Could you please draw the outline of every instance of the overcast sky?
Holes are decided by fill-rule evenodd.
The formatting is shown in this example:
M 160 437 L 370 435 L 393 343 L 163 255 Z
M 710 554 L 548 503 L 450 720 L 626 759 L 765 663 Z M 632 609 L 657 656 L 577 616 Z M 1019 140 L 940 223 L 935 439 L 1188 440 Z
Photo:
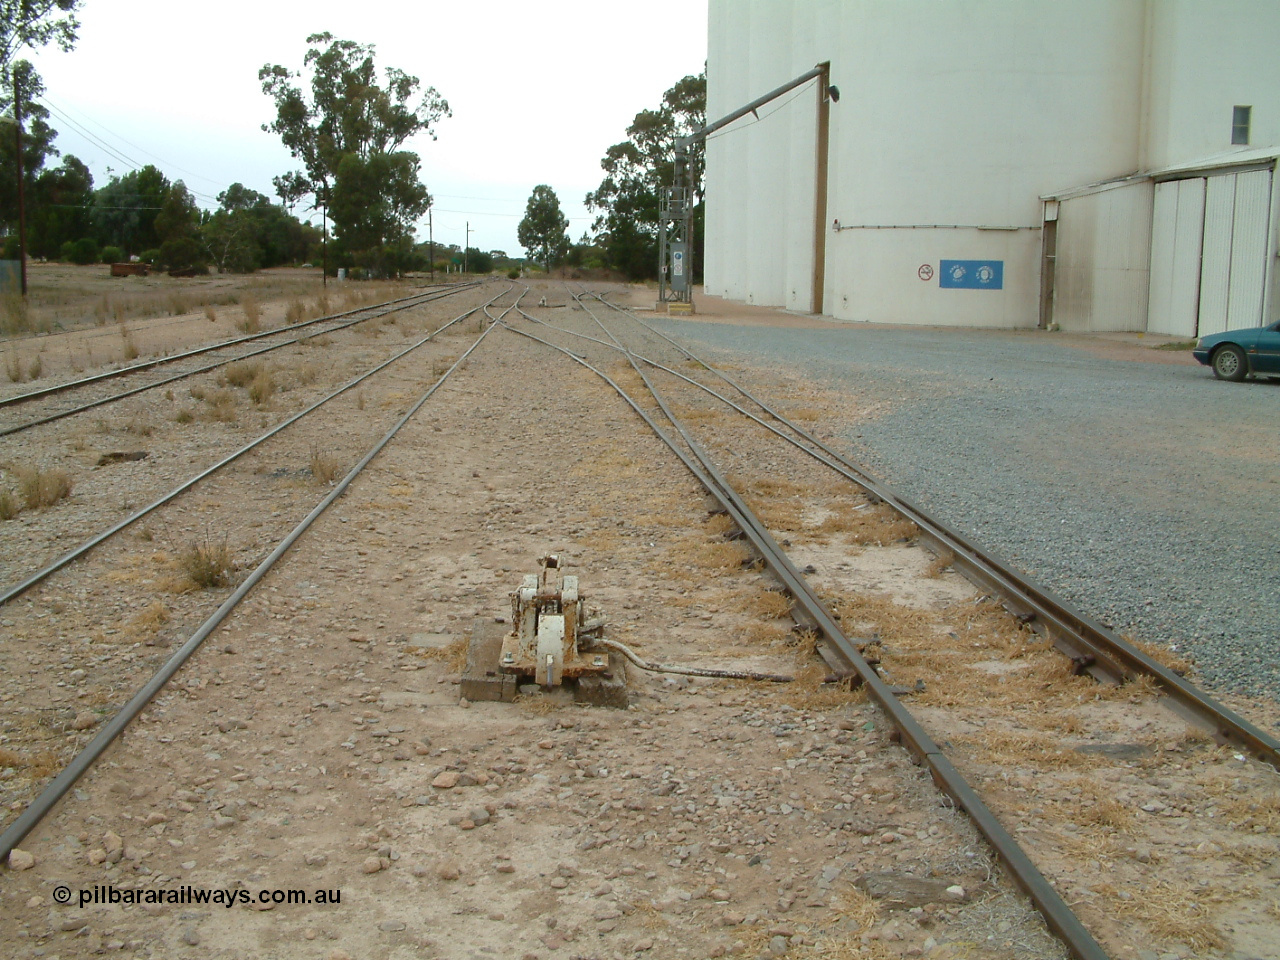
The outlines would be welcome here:
M 422 176 L 435 201 L 435 240 L 462 245 L 467 220 L 471 220 L 471 246 L 522 255 L 515 232 L 533 186 L 548 183 L 558 193 L 575 242 L 591 222 L 582 199 L 603 177 L 598 163 L 609 145 L 625 139 L 625 129 L 638 111 L 657 106 L 664 91 L 685 75 L 700 73 L 706 58 L 706 0 L 649 0 L 645 4 L 607 0 L 492 0 L 479 4 L 386 0 L 358 3 L 225 0 L 208 6 L 140 5 L 134 0 L 86 0 L 77 46 L 69 55 L 52 48 L 27 53 L 44 79 L 58 149 L 84 160 L 101 186 L 109 177 L 152 162 L 171 179 L 182 179 L 206 207 L 232 182 L 239 181 L 275 199 L 271 177 L 298 167 L 274 135 L 259 129 L 273 118 L 272 102 L 262 92 L 256 73 L 266 62 L 300 69 L 309 33 L 329 31 L 339 38 L 376 45 L 376 64 L 401 68 L 441 92 L 454 113 L 438 125 L 436 142 L 421 136 L 405 145 L 422 156 Z M 428 238 L 425 217 L 418 238 Z

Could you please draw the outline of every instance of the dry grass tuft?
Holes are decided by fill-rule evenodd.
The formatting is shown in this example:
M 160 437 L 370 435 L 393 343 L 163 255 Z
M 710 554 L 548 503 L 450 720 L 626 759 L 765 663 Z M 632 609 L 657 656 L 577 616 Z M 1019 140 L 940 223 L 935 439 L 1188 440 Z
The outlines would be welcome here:
M 243 313 L 243 319 L 236 324 L 237 329 L 246 334 L 254 334 L 261 331 L 261 309 L 257 299 L 250 295 L 246 295 L 241 303 L 241 309 Z
M 228 544 L 225 539 L 219 543 L 214 543 L 207 540 L 203 544 L 195 543 L 186 548 L 178 558 L 178 568 L 189 582 L 190 588 L 207 589 L 229 585 L 234 567 Z
M 264 367 L 254 378 L 248 389 L 250 398 L 255 405 L 261 407 L 267 403 L 276 391 L 277 386 L 271 371 Z
M 746 607 L 747 611 L 757 617 L 769 619 L 780 619 L 789 616 L 793 606 L 793 601 L 787 594 L 774 590 L 763 590 L 747 602 Z
M 43 365 L 41 356 L 36 356 L 30 363 L 28 369 L 28 378 L 32 380 L 39 379 L 43 373 Z
M 326 485 L 333 483 L 340 474 L 341 466 L 337 459 L 321 451 L 316 447 L 311 447 L 309 469 L 312 476 L 316 481 Z
M 914 539 L 918 534 L 918 529 L 914 523 L 904 518 L 885 503 L 869 507 L 864 506 L 860 509 L 855 506 L 842 505 L 840 509 L 826 517 L 818 526 L 817 533 L 827 535 L 839 533 L 845 534 L 850 542 L 883 546 L 895 542 Z
M 301 322 L 306 318 L 306 309 L 301 299 L 294 298 L 289 304 L 286 310 L 286 324 L 291 326 Z
M 124 360 L 133 360 L 139 357 L 140 352 L 127 325 L 123 321 L 120 325 L 120 332 L 122 340 L 122 356 Z
M 1138 920 L 1161 942 L 1180 942 L 1192 947 L 1197 954 L 1224 950 L 1228 944 L 1227 940 L 1210 920 L 1200 900 L 1206 897 L 1206 892 L 1196 890 L 1188 885 L 1157 881 L 1139 895 L 1128 901 L 1112 900 L 1113 908 L 1119 913 Z
M 7 292 L 0 299 L 0 333 L 8 336 L 32 331 L 32 319 L 27 300 L 22 297 L 20 293 L 14 292 Z
M 240 388 L 244 388 L 251 384 L 260 374 L 263 370 L 263 365 L 261 361 L 252 361 L 246 360 L 233 363 L 224 368 L 220 380 L 225 385 Z
M 1014 731 L 994 728 L 986 728 L 976 733 L 952 736 L 952 741 L 978 751 L 983 763 L 1002 767 L 1029 766 L 1053 769 L 1096 767 L 1109 764 L 1107 759 L 1061 747 L 1061 737 L 1046 733 Z
M 229 423 L 235 423 L 238 418 L 237 400 L 234 394 L 227 390 L 216 390 L 208 393 L 202 393 L 202 398 L 206 404 L 202 412 L 202 419 L 209 421 Z
M 5 371 L 8 378 L 11 382 L 18 383 L 23 382 L 24 376 L 20 358 L 15 354 L 11 354 L 5 358 Z
M 940 576 L 950 568 L 954 563 L 956 558 L 954 552 L 947 550 L 943 550 L 943 552 L 935 556 L 924 572 L 924 576 L 928 578 L 936 578 Z
M 0 490 L 0 521 L 6 521 L 14 518 L 22 511 L 17 497 L 7 487 Z
M 1192 661 L 1161 644 L 1137 640 L 1127 635 L 1122 638 L 1139 649 L 1149 657 L 1166 668 L 1182 676 L 1190 674 L 1194 668 Z
M 47 509 L 69 496 L 73 487 L 70 477 L 64 470 L 57 469 L 22 468 L 15 471 L 18 479 L 20 495 L 28 509 Z
M 213 305 L 206 305 L 204 309 L 204 316 L 211 322 L 216 322 L 218 318 L 216 310 Z

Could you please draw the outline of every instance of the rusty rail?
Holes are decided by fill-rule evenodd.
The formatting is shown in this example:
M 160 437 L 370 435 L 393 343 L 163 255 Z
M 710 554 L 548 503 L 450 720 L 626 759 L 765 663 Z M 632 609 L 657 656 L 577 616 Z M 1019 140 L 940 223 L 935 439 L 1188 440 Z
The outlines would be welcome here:
M 807 619 L 820 631 L 852 672 L 857 674 L 903 736 L 903 740 L 930 771 L 935 782 L 969 816 L 1040 912 L 1050 929 L 1061 939 L 1077 960 L 1108 960 L 1107 955 L 1014 839 L 931 738 L 858 651 L 856 644 L 847 637 L 808 583 L 775 540 L 672 413 L 629 351 L 621 348 L 665 415 L 693 453 L 687 452 L 611 378 L 583 358 L 558 345 L 504 324 L 509 330 L 561 352 L 606 381 L 672 451 L 736 523 L 776 577 L 791 594 Z

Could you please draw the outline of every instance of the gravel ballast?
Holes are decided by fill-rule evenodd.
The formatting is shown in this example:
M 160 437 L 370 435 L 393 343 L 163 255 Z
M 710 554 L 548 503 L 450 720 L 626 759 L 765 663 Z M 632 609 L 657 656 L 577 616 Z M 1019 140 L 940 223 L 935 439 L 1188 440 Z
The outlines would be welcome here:
M 697 352 L 703 347 L 809 379 L 817 388 L 849 395 L 851 413 L 874 412 L 836 435 L 837 445 L 942 521 L 965 532 L 1117 632 L 1172 647 L 1194 659 L 1207 687 L 1254 695 L 1280 695 L 1280 382 L 1223 383 L 1199 365 L 1104 359 L 1048 333 L 881 327 L 815 329 L 662 321 L 658 325 Z

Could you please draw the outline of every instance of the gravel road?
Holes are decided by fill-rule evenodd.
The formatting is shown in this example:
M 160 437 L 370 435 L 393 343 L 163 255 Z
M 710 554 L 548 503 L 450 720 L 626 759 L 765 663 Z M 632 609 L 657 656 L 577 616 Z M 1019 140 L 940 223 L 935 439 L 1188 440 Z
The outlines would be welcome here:
M 911 328 L 806 329 L 663 321 L 659 325 L 698 352 L 703 345 L 744 362 L 802 373 L 821 388 L 849 395 L 850 403 L 877 413 L 839 435 L 840 446 L 904 494 L 1123 634 L 1168 644 L 1194 658 L 1208 688 L 1280 697 L 1280 382 L 1221 383 L 1199 365 L 1106 359 L 1050 334 Z

